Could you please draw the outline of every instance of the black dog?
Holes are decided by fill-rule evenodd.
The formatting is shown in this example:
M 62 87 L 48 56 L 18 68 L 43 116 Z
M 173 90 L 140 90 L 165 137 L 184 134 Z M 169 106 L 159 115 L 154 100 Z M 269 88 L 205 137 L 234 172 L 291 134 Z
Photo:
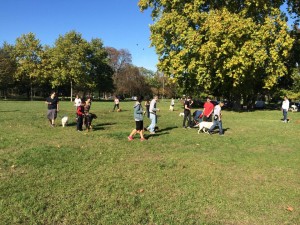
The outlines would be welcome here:
M 97 118 L 96 114 L 92 113 L 88 113 L 90 114 L 86 114 L 85 117 L 85 126 L 87 130 L 88 131 L 92 129 L 92 122 L 94 119 L 98 119 Z

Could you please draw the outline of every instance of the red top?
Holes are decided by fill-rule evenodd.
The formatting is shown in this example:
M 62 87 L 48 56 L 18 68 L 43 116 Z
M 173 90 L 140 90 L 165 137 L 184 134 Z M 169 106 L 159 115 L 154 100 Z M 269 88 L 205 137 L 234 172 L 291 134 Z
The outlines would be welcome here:
M 204 113 L 203 111 L 204 116 L 209 117 L 213 111 L 214 107 L 214 105 L 210 102 L 205 102 L 204 107 Z
M 84 110 L 83 106 L 78 106 L 77 109 L 77 114 L 78 116 L 82 116 L 84 111 Z

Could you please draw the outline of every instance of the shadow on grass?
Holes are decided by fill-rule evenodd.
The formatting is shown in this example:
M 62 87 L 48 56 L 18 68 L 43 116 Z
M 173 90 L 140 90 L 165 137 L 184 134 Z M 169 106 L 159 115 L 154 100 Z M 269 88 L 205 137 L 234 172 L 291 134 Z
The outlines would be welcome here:
M 97 124 L 93 124 L 92 126 L 94 131 L 100 130 L 104 130 L 105 128 L 103 127 L 108 126 L 114 125 L 117 123 L 99 123 Z
M 168 131 L 179 127 L 177 126 L 171 126 L 173 127 L 168 127 L 161 129 L 157 131 L 159 133 L 164 131 Z

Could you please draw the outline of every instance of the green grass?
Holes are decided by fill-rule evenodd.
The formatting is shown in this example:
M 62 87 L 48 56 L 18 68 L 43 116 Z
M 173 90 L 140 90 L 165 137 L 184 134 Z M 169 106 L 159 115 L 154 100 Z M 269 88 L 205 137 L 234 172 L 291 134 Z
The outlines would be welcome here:
M 127 137 L 135 125 L 133 118 L 133 102 L 121 102 L 122 112 L 109 112 L 113 106 L 113 102 L 93 102 L 91 111 L 97 114 L 98 118 L 94 122 L 94 132 L 76 132 L 75 109 L 71 102 L 60 102 L 59 120 L 64 114 L 70 117 L 69 126 L 62 128 L 57 119 L 57 127 L 51 129 L 46 118 L 46 107 L 43 102 L 18 102 L 2 101 L 0 111 L 0 224 L 252 224 L 300 224 L 300 144 L 299 139 L 300 113 L 288 113 L 292 123 L 284 124 L 280 121 L 282 115 L 280 111 L 261 111 L 240 113 L 224 111 L 223 127 L 226 131 L 225 136 L 198 134 L 196 129 L 186 130 L 181 128 L 183 118 L 178 116 L 181 109 L 178 102 L 175 112 L 168 112 L 169 101 L 157 103 L 161 109 L 158 120 L 159 132 L 151 137 L 146 131 L 147 142 L 140 142 L 138 136 L 133 142 L 128 142 Z M 145 117 L 144 123 L 148 126 L 149 122 Z M 292 207 L 292 212 L 286 209 Z

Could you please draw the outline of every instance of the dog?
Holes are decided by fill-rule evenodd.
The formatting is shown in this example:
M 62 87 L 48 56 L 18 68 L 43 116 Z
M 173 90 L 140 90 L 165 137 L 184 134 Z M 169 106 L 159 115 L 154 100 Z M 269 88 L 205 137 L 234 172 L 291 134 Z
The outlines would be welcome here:
M 63 127 L 65 127 L 68 123 L 68 116 L 63 116 L 61 120 L 62 126 Z
M 170 106 L 169 110 L 172 111 L 174 111 L 174 106 L 170 105 Z
M 117 112 L 121 112 L 122 111 L 120 107 L 118 110 L 117 108 Z
M 198 135 L 202 130 L 205 134 L 206 133 L 209 132 L 206 130 L 210 129 L 213 124 L 213 122 L 212 122 L 203 121 L 199 123 Z
M 84 123 L 87 130 L 88 131 L 92 129 L 92 122 L 94 119 L 98 119 L 97 118 L 96 114 L 92 113 L 89 113 L 89 114 L 85 116 L 85 118 Z
M 180 115 L 179 116 L 181 117 L 182 116 L 183 118 L 184 114 L 183 112 L 178 114 Z

